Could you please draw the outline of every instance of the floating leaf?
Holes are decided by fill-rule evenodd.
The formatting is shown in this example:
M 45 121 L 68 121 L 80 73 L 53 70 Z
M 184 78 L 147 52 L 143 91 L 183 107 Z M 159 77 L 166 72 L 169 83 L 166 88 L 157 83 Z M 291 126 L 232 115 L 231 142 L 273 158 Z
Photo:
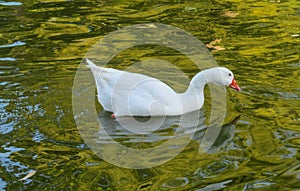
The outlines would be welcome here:
M 213 46 L 214 50 L 217 51 L 224 50 L 226 49 L 220 46 Z
M 214 45 L 218 43 L 221 43 L 222 40 L 220 39 L 216 39 L 214 40 L 209 43 L 210 45 Z
M 34 175 L 36 172 L 37 171 L 30 171 L 26 176 L 18 180 L 21 181 L 26 180 L 27 179 Z
M 207 48 L 213 51 L 216 51 L 225 50 L 225 48 L 220 46 L 215 46 L 215 44 L 217 44 L 221 42 L 221 39 L 216 39 L 210 42 L 205 44 Z
M 239 15 L 239 13 L 232 11 L 226 11 L 224 14 L 225 17 L 228 17 L 233 18 Z

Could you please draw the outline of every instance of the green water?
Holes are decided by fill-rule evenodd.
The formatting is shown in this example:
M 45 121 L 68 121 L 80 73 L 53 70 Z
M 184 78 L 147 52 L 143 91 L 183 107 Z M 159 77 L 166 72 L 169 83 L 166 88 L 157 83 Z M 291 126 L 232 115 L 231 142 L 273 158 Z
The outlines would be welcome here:
M 8 2 L 0 1 L 0 118 L 0 190 L 202 190 L 300 190 L 300 163 L 299 159 L 300 137 L 300 53 L 300 2 L 296 0 L 284 1 L 273 0 L 263 1 L 220 0 L 186 1 L 74 1 L 52 0 L 37 1 Z M 137 170 L 118 167 L 104 161 L 90 150 L 81 137 L 75 123 L 72 108 L 72 89 L 74 77 L 80 62 L 92 45 L 109 33 L 129 25 L 154 22 L 175 26 L 187 31 L 203 42 L 208 43 L 216 39 L 222 40 L 215 45 L 226 49 L 211 52 L 219 65 L 227 67 L 233 71 L 242 90 L 241 94 L 231 90 L 227 90 L 227 115 L 224 123 L 228 123 L 240 115 L 237 125 L 231 124 L 234 134 L 215 152 L 198 154 L 199 143 L 194 138 L 178 156 L 166 163 L 156 167 Z M 110 63 L 115 68 L 122 69 L 138 60 L 152 56 L 174 62 L 190 77 L 199 72 L 190 62 L 173 51 L 166 53 L 160 50 L 135 47 L 122 54 Z M 34 175 L 23 181 L 18 181 L 32 171 L 37 171 Z

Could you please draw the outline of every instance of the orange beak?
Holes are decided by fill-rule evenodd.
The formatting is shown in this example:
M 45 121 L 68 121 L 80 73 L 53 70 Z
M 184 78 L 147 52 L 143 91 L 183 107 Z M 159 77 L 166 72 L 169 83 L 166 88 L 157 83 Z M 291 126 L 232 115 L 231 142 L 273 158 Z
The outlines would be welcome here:
M 238 91 L 242 91 L 241 90 L 236 81 L 234 80 L 236 79 L 233 79 L 230 85 L 229 86 L 229 87 Z

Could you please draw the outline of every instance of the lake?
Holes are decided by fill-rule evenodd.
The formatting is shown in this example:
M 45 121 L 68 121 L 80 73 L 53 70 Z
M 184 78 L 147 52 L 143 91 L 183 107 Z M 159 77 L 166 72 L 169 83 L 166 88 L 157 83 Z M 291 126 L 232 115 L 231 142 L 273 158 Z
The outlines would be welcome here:
M 246 1 L 237 0 L 169 1 L 115 1 L 29 0 L 27 1 L 0 1 L 0 162 L 0 190 L 193 190 L 198 191 L 213 190 L 300 190 L 300 0 L 287 0 Z M 74 102 L 74 95 L 83 95 L 73 89 L 77 83 L 86 83 L 84 78 L 76 78 L 80 69 L 91 75 L 87 67 L 82 69 L 85 57 L 98 60 L 99 65 L 146 74 L 158 78 L 167 83 L 177 91 L 182 92 L 186 89 L 190 79 L 202 69 L 209 66 L 217 65 L 229 68 L 233 72 L 242 92 L 226 89 L 224 113 L 218 133 L 205 149 L 201 151 L 201 140 L 205 140 L 212 129 L 210 118 L 214 99 L 210 92 L 211 87 L 205 89 L 206 102 L 202 111 L 182 118 L 168 117 L 161 120 L 162 127 L 149 134 L 137 134 L 122 128 L 122 121 L 113 119 L 109 113 L 103 111 L 94 93 L 86 103 Z M 90 131 L 83 128 L 92 124 L 88 120 L 84 123 L 78 122 L 77 110 L 84 117 L 89 115 L 91 111 L 86 109 L 90 103 L 96 112 L 94 114 L 105 128 L 97 128 Z M 198 67 L 183 50 L 197 56 L 197 51 L 204 52 L 203 60 L 208 60 L 209 65 Z M 112 43 L 119 42 L 115 47 L 109 43 L 99 52 L 94 45 L 109 37 Z M 158 153 L 154 150 L 178 135 L 179 138 Z M 130 26 L 140 26 L 135 30 L 119 35 L 114 35 Z M 116 143 L 121 144 L 123 149 L 117 150 L 113 147 L 105 147 Z M 150 119 L 136 117 L 136 122 L 145 123 Z M 95 142 L 86 141 L 86 137 L 96 138 Z M 168 47 L 169 39 L 177 47 Z M 105 148 L 104 156 L 98 155 L 102 148 Z M 198 41 L 202 42 L 201 48 L 197 50 Z M 132 150 L 137 151 L 136 155 L 130 154 Z M 104 58 L 111 58 L 104 64 Z M 94 86 L 89 90 L 95 92 Z M 189 35 L 188 41 L 184 38 Z

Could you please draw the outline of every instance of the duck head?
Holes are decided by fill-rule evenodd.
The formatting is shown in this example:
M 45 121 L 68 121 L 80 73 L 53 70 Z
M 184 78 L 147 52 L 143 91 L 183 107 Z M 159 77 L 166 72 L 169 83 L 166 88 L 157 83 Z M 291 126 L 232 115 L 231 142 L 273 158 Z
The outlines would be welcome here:
M 217 68 L 212 68 L 207 70 L 204 74 L 207 81 L 208 82 L 210 82 L 219 86 L 224 86 L 229 87 L 235 90 L 240 91 L 242 91 L 241 90 L 236 81 L 233 74 L 229 69 L 222 67 L 215 67 Z

